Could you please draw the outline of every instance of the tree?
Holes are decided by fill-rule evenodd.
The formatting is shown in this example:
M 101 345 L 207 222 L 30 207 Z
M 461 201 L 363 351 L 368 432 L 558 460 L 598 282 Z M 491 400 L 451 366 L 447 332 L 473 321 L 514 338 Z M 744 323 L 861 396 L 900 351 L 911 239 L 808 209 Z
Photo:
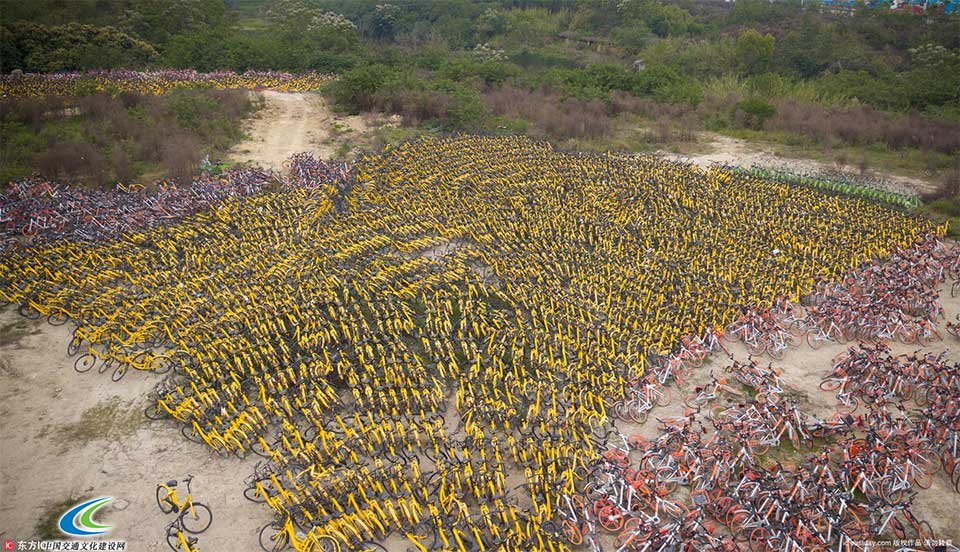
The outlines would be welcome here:
M 748 74 L 754 74 L 766 71 L 774 54 L 775 46 L 775 38 L 769 34 L 761 35 L 756 29 L 747 29 L 738 36 L 735 47 L 736 51 L 736 58 L 741 71 Z
M 24 22 L 18 22 L 5 27 L 0 39 L 3 43 L 0 50 L 4 55 L 0 60 L 0 70 L 6 72 L 16 69 L 35 72 L 50 72 L 99 68 L 140 67 L 155 60 L 159 55 L 150 44 L 130 36 L 112 27 L 100 27 L 75 23 L 64 25 L 48 26 Z
M 775 107 L 762 98 L 754 97 L 738 102 L 735 107 L 734 119 L 742 122 L 745 127 L 753 129 L 762 129 L 766 121 L 777 113 Z
M 390 70 L 386 66 L 380 65 L 365 65 L 343 73 L 329 88 L 329 92 L 337 106 L 355 113 L 370 110 L 374 107 L 376 94 L 390 74 Z

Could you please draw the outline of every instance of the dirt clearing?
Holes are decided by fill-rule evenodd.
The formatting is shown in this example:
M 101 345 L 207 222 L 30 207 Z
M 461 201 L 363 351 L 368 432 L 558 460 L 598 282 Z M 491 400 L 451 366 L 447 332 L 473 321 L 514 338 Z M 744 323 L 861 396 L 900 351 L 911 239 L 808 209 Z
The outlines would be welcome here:
M 229 151 L 228 160 L 239 162 L 247 162 L 280 171 L 285 160 L 295 153 L 309 152 L 322 159 L 350 159 L 367 140 L 374 130 L 383 126 L 395 126 L 397 122 L 375 115 L 351 116 L 335 114 L 325 99 L 317 92 L 290 93 L 266 90 L 258 93 L 264 102 L 264 107 L 246 123 L 245 131 L 249 137 Z
M 746 167 L 755 165 L 771 168 L 783 169 L 801 173 L 840 171 L 850 174 L 858 174 L 860 169 L 852 164 L 839 167 L 835 164 L 809 159 L 782 157 L 776 154 L 772 150 L 760 148 L 744 140 L 713 133 L 703 133 L 698 139 L 709 148 L 709 153 L 699 153 L 683 154 L 661 151 L 655 153 L 669 159 L 690 162 L 704 169 L 716 163 Z M 911 194 L 925 194 L 937 191 L 938 184 L 922 179 L 879 173 L 871 171 L 869 178 L 882 182 L 888 190 Z
M 243 499 L 244 478 L 253 471 L 254 459 L 219 458 L 202 445 L 185 440 L 174 422 L 152 422 L 143 415 L 149 393 L 160 376 L 130 372 L 119 383 L 110 382 L 110 373 L 77 373 L 65 350 L 70 334 L 69 326 L 53 327 L 42 321 L 28 321 L 18 316 L 15 309 L 7 308 L 0 315 L 0 328 L 16 324 L 25 330 L 0 345 L 0 488 L 0 539 L 24 540 L 34 537 L 65 539 L 53 526 L 61 514 L 84 498 L 111 496 L 115 500 L 99 511 L 95 519 L 113 528 L 104 538 L 128 541 L 128 551 L 167 550 L 164 529 L 174 516 L 161 514 L 155 499 L 156 484 L 194 474 L 193 489 L 195 499 L 209 505 L 214 515 L 212 527 L 198 537 L 200 550 L 258 550 L 256 530 L 271 519 L 270 509 Z

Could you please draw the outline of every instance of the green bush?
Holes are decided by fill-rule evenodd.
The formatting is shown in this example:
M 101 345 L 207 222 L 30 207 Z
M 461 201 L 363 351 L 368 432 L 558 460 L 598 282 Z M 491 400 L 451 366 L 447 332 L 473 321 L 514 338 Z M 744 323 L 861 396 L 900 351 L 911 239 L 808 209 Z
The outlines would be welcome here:
M 742 121 L 743 125 L 747 128 L 758 130 L 763 128 L 765 122 L 776 114 L 776 108 L 764 99 L 757 97 L 752 97 L 736 103 L 735 109 L 734 120 Z
M 930 209 L 938 213 L 951 217 L 951 218 L 960 217 L 960 200 L 957 198 L 942 198 L 933 201 L 929 205 Z
M 371 109 L 375 106 L 377 93 L 384 82 L 393 72 L 387 67 L 382 65 L 364 65 L 343 73 L 339 78 L 328 86 L 327 91 L 338 108 L 354 113 Z
M 0 36 L 0 72 L 9 72 L 14 69 L 32 72 L 52 72 L 101 68 L 142 67 L 156 60 L 159 54 L 152 45 L 122 32 L 112 27 L 100 27 L 75 23 L 51 26 L 25 22 L 18 22 L 4 26 Z

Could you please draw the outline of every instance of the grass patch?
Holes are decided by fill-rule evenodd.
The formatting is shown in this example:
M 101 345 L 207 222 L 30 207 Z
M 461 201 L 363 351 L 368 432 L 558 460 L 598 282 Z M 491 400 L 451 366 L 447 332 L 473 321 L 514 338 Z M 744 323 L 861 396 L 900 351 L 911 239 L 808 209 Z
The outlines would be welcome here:
M 29 335 L 34 335 L 40 332 L 38 329 L 30 327 L 29 323 L 25 320 L 17 320 L 13 322 L 7 323 L 0 327 L 0 347 L 5 347 L 11 345 L 18 345 L 21 339 Z
M 132 434 L 147 422 L 141 411 L 122 399 L 118 396 L 113 396 L 84 411 L 79 422 L 64 425 L 61 429 L 59 443 L 62 450 L 68 448 L 73 444 L 82 444 L 99 439 L 120 440 Z
M 60 531 L 58 525 L 59 518 L 70 508 L 86 498 L 71 496 L 58 502 L 48 502 L 44 507 L 44 512 L 38 520 L 34 527 L 34 537 L 44 540 L 64 539 L 64 535 Z
M 387 146 L 395 146 L 402 143 L 416 138 L 422 135 L 431 133 L 430 129 L 423 127 L 399 127 L 385 126 L 375 130 L 371 142 L 371 149 L 375 154 Z
M 950 224 L 948 230 L 947 235 L 954 237 L 960 236 L 960 197 L 950 197 L 937 199 L 921 207 L 921 213 L 937 221 L 949 220 Z
M 337 148 L 334 153 L 334 158 L 340 160 L 347 160 L 349 154 L 352 148 L 351 144 L 348 142 L 341 142 Z
M 788 132 L 729 128 L 715 130 L 719 134 L 747 141 L 754 147 L 772 148 L 777 155 L 785 157 L 807 158 L 825 163 L 859 166 L 865 169 L 894 173 L 912 177 L 930 179 L 939 177 L 954 166 L 956 161 L 954 156 L 930 150 L 923 150 L 912 148 L 894 150 L 882 144 L 872 144 L 868 146 L 856 146 L 840 144 L 831 145 L 819 143 L 808 137 Z

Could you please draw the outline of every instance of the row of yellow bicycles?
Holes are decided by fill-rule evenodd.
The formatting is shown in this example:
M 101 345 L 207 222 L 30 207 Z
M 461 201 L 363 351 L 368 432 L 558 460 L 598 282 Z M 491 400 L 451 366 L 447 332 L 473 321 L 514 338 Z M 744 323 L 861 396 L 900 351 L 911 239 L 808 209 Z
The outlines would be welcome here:
M 243 89 L 268 89 L 286 92 L 301 92 L 317 90 L 332 80 L 334 75 L 313 72 L 300 74 L 271 71 L 247 71 L 243 73 L 224 71 L 204 73 L 193 70 L 166 69 L 147 71 L 116 70 L 97 70 L 84 72 L 0 75 L 0 97 L 41 97 L 47 95 L 71 96 L 102 92 L 148 94 L 161 95 L 177 89 L 186 88 Z
M 0 258 L 0 300 L 18 305 L 23 315 L 73 321 L 75 328 L 68 350 L 88 373 L 104 366 L 164 373 L 146 415 L 178 422 L 185 436 L 222 455 L 261 456 L 243 495 L 272 508 L 276 520 L 260 529 L 260 545 L 267 550 L 570 550 L 573 545 L 560 528 L 562 499 L 580 489 L 619 434 L 612 422 L 611 407 L 659 356 L 673 352 L 682 338 L 733 323 L 744 306 L 763 308 L 779 295 L 795 298 L 824 280 L 944 229 L 923 220 L 867 202 L 836 197 L 719 168 L 706 171 L 653 158 L 568 154 L 527 138 L 462 136 L 408 142 L 358 161 L 353 186 L 303 186 L 234 200 L 170 226 L 135 232 L 105 243 L 53 242 Z

